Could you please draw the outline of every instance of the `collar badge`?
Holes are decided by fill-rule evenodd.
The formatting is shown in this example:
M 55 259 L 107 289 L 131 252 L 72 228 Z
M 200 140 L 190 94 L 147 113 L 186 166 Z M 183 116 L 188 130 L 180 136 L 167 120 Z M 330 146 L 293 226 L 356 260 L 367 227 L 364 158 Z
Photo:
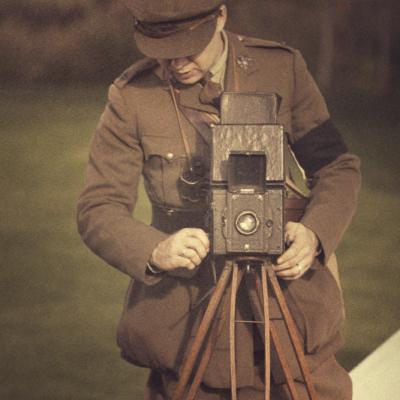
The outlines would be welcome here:
M 248 72 L 249 68 L 250 70 L 254 63 L 254 60 L 251 58 L 247 56 L 239 56 L 237 59 L 237 63 L 240 69 L 241 68 L 244 72 Z

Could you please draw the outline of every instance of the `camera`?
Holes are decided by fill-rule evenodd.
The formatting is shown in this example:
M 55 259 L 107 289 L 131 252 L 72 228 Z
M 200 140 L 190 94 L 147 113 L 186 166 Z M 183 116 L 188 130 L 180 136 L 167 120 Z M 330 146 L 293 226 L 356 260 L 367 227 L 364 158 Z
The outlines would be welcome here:
M 210 172 L 210 211 L 211 251 L 213 255 L 254 256 L 277 256 L 284 252 L 284 198 L 285 192 L 284 143 L 285 137 L 282 125 L 277 124 L 277 111 L 279 107 L 279 98 L 276 94 L 258 93 L 224 92 L 221 99 L 221 123 L 212 127 L 211 161 Z

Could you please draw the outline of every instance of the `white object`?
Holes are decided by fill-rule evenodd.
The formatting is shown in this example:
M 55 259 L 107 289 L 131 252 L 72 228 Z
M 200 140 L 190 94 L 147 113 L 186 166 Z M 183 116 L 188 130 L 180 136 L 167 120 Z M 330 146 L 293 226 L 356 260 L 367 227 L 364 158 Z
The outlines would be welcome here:
M 400 399 L 400 330 L 399 330 L 365 359 L 356 367 L 350 373 L 353 383 L 353 400 L 391 400 Z

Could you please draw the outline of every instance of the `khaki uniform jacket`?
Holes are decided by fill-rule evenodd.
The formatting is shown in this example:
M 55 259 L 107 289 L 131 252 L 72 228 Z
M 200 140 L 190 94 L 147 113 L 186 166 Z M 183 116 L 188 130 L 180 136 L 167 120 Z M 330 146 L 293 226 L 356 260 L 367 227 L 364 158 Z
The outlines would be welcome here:
M 203 263 L 192 277 L 178 273 L 159 276 L 146 275 L 146 265 L 155 246 L 172 232 L 184 226 L 201 226 L 202 219 L 185 218 L 185 210 L 198 211 L 200 217 L 206 205 L 187 203 L 180 198 L 177 182 L 185 162 L 185 153 L 171 96 L 155 60 L 143 59 L 129 68 L 109 88 L 109 101 L 93 136 L 84 187 L 78 202 L 78 227 L 85 243 L 100 257 L 132 278 L 118 330 L 118 342 L 126 359 L 138 365 L 177 373 L 194 334 L 207 301 L 198 305 L 198 300 L 214 285 L 208 263 Z M 343 344 L 339 331 L 343 317 L 341 292 L 332 274 L 325 265 L 335 250 L 354 213 L 360 184 L 359 159 L 349 153 L 330 120 L 326 105 L 299 52 L 282 44 L 229 34 L 229 52 L 225 89 L 232 89 L 235 68 L 241 91 L 278 93 L 282 100 L 277 120 L 286 128 L 289 146 L 306 172 L 310 189 L 310 200 L 301 222 L 316 233 L 322 245 L 323 254 L 303 277 L 294 281 L 281 281 L 282 288 L 303 340 L 306 355 L 312 370 L 335 352 Z M 237 324 L 237 345 L 238 386 L 247 386 L 255 383 L 253 325 Z M 213 387 L 229 387 L 229 336 L 225 331 L 220 337 L 203 381 Z M 131 215 L 136 202 L 139 179 L 142 174 L 150 202 L 158 209 L 164 210 L 167 220 L 158 219 L 155 211 L 151 227 L 135 219 Z M 180 89 L 179 100 L 181 106 L 217 113 L 214 106 L 199 103 L 200 84 Z M 186 118 L 182 118 L 185 131 L 194 153 L 207 159 L 210 153 L 207 141 Z M 251 319 L 253 314 L 245 295 L 241 297 L 238 306 L 239 318 Z M 272 354 L 274 380 L 278 382 L 284 380 Z M 295 375 L 300 376 L 296 362 L 287 343 L 287 352 Z M 284 344 L 289 340 L 279 319 L 277 325 Z M 277 313 L 272 303 L 272 318 Z

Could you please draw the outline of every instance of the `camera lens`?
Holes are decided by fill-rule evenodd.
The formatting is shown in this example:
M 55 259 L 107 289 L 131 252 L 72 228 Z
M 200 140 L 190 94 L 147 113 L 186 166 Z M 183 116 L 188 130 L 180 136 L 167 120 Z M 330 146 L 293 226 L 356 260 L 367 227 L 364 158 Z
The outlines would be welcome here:
M 256 215 L 256 214 L 250 211 L 244 211 L 239 214 L 236 219 L 236 228 L 241 234 L 246 235 L 250 235 L 256 232 L 258 228 L 259 224 L 259 220 Z

